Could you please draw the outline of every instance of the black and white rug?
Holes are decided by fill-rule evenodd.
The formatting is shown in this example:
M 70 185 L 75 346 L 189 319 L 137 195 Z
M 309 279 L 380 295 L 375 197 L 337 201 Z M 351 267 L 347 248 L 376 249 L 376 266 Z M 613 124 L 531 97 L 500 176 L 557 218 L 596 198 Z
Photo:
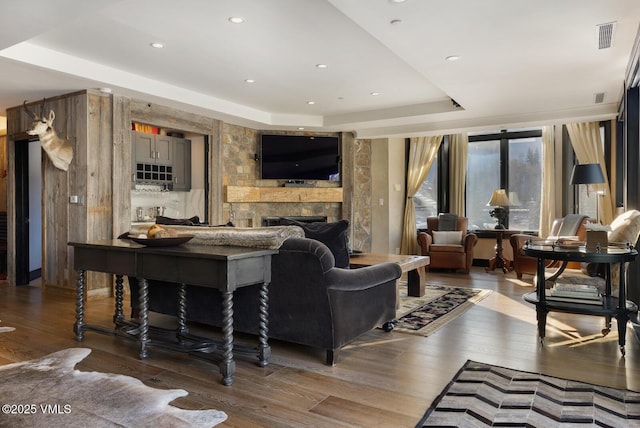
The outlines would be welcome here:
M 138 379 L 123 375 L 97 372 L 85 372 L 74 370 L 75 365 L 88 356 L 91 350 L 84 348 L 70 348 L 50 354 L 39 359 L 0 366 L 0 427 L 93 427 L 212 427 L 226 420 L 227 416 L 224 412 L 213 410 L 185 410 L 168 404 L 175 399 L 188 395 L 187 391 L 180 389 L 163 390 L 147 386 Z
M 427 411 L 417 428 L 438 426 L 454 427 L 507 426 L 538 427 L 573 426 L 634 427 L 640 426 L 640 393 L 632 391 L 605 387 L 538 374 L 514 370 L 471 361 L 467 361 L 463 367 Z
M 425 336 L 429 336 L 444 325 L 458 317 L 489 295 L 493 291 L 473 288 L 455 287 L 427 284 L 425 288 L 425 294 L 421 297 L 408 297 L 406 282 L 398 285 L 400 304 L 397 310 L 394 331 L 415 334 Z

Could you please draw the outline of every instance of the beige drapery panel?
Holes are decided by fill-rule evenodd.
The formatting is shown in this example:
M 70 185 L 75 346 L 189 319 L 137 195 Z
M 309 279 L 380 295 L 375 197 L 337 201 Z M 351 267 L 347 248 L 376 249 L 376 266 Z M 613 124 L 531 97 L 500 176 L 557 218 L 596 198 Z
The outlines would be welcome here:
M 614 210 L 605 162 L 600 133 L 600 127 L 598 122 L 591 122 L 587 123 L 574 123 L 566 125 L 573 149 L 580 164 L 591 163 L 599 163 L 605 178 L 605 183 L 589 185 L 598 192 L 605 192 L 598 204 L 598 214 L 600 221 L 604 224 L 610 224 L 613 219 L 613 214 Z M 597 192 L 594 196 L 598 198 Z
M 466 216 L 465 196 L 467 163 L 468 143 L 468 137 L 466 133 L 463 134 L 455 134 L 449 136 L 449 157 L 450 161 L 449 170 L 449 184 L 450 212 L 462 216 Z
M 413 197 L 422 185 L 435 158 L 442 140 L 442 135 L 437 136 L 411 138 L 407 171 L 407 198 L 405 206 L 405 210 L 401 243 L 401 255 L 418 254 L 415 211 Z
M 542 132 L 542 178 L 540 208 L 540 215 L 539 236 L 545 237 L 549 235 L 555 215 L 555 176 L 556 166 L 555 157 L 554 130 L 553 126 L 544 126 Z

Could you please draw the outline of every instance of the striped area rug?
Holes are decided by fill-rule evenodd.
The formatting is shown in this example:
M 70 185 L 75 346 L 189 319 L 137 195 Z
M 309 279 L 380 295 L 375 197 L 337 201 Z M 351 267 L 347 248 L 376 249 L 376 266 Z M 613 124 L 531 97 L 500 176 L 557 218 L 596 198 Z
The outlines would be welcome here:
M 640 426 L 640 393 L 632 391 L 605 387 L 480 363 L 468 361 L 431 406 L 416 428 L 440 426 L 457 427 L 500 426 L 544 427 L 569 426 L 588 426 L 621 427 Z

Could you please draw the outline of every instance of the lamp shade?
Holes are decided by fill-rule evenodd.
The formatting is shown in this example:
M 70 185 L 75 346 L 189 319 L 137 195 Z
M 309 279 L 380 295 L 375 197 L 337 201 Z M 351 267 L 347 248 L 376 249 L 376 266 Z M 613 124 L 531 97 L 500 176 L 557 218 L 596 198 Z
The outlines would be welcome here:
M 506 206 L 510 206 L 511 204 L 507 195 L 505 189 L 495 189 L 487 205 L 488 206 L 500 206 L 502 207 Z
M 586 164 L 574 165 L 574 166 L 570 180 L 570 183 L 574 185 L 579 184 L 591 184 L 604 183 L 605 179 L 600 165 L 601 164 L 594 163 L 590 164 Z

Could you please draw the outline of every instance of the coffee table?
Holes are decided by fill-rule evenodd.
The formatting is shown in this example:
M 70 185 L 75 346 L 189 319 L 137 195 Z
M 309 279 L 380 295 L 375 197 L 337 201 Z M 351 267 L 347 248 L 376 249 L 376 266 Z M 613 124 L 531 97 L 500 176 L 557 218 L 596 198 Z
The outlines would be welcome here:
M 423 296 L 425 292 L 426 268 L 430 263 L 430 256 L 402 255 L 378 253 L 353 253 L 350 257 L 350 267 L 355 268 L 369 266 L 386 262 L 393 262 L 399 264 L 403 273 L 407 273 L 408 289 L 408 296 L 419 297 Z

